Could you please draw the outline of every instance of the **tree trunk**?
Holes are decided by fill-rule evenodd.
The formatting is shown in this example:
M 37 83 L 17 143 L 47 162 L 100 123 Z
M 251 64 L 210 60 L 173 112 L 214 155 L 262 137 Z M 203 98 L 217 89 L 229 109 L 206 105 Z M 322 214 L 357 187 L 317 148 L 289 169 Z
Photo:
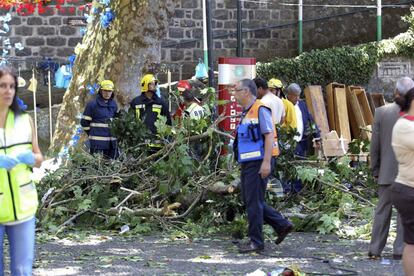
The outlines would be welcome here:
M 50 149 L 56 153 L 64 146 L 68 144 L 80 121 L 75 117 L 83 111 L 85 105 L 91 98 L 85 88 L 88 84 L 92 85 L 104 79 L 111 79 L 115 85 L 115 96 L 120 108 L 124 107 L 136 96 L 140 93 L 139 80 L 142 74 L 154 64 L 160 62 L 161 52 L 161 40 L 165 35 L 168 25 L 168 20 L 173 11 L 177 0 L 118 0 L 111 2 L 110 6 L 116 17 L 106 30 L 100 25 L 100 15 L 96 14 L 94 20 L 89 23 L 87 31 L 82 43 L 76 50 L 77 54 L 73 72 L 73 78 L 64 96 L 62 106 L 58 116 L 56 128 Z M 95 0 L 93 5 L 98 5 Z

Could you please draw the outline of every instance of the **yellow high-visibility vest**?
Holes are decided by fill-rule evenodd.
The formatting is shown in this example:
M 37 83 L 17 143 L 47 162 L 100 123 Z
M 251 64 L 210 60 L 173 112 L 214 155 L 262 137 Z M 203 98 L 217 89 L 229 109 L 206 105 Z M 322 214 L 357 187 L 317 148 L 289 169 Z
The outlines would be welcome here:
M 35 214 L 38 206 L 38 197 L 35 185 L 32 180 L 32 170 L 27 164 L 18 164 L 8 172 L 5 168 L 0 168 L 0 223 L 12 222 L 27 219 Z M 28 150 L 32 150 L 32 128 L 30 122 L 30 118 L 28 114 L 20 114 L 16 116 L 13 112 L 9 110 L 3 135 L 0 138 L 0 154 L 4 154 L 12 156 L 16 156 L 20 153 Z

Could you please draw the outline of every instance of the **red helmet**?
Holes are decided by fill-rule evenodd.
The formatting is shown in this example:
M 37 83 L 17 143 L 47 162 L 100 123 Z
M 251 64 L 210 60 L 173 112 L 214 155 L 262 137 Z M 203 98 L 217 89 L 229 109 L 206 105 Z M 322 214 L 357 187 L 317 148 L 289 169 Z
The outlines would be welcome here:
M 182 92 L 186 90 L 191 90 L 192 88 L 192 87 L 189 81 L 187 80 L 180 80 L 177 85 L 177 89 L 181 92 Z

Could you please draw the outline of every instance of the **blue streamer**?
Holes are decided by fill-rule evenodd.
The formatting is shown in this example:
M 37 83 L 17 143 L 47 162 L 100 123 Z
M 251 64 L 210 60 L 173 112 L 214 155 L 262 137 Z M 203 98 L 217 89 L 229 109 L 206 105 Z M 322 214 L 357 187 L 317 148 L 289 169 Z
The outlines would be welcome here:
M 68 60 L 70 64 L 70 67 L 73 67 L 74 66 L 75 58 L 76 60 L 76 55 L 74 54 L 70 56 L 69 55 Z
M 105 29 L 109 26 L 114 19 L 115 17 L 115 15 L 110 8 L 106 8 L 104 12 L 102 13 L 101 14 L 101 18 L 100 16 L 101 22 L 101 26 Z
M 81 36 L 85 36 L 87 32 L 87 29 L 85 28 L 81 28 L 80 31 Z
M 112 0 L 100 0 L 99 3 L 105 5 L 105 6 L 109 6 L 111 1 Z
M 94 95 L 99 89 L 99 85 L 95 83 L 95 84 L 92 85 L 88 84 L 87 87 L 86 87 L 89 92 L 90 95 Z
M 24 111 L 27 110 L 27 106 L 28 107 L 24 102 L 23 100 L 18 97 L 15 99 L 17 99 L 18 107 L 19 105 L 20 109 Z

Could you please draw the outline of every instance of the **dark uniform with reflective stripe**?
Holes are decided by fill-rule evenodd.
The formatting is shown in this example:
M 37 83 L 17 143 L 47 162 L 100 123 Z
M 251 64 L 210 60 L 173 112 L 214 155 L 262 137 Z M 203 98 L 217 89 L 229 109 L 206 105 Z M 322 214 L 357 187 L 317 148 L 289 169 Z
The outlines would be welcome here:
M 90 153 L 101 153 L 105 156 L 111 158 L 116 158 L 118 154 L 117 142 L 116 138 L 111 135 L 109 124 L 110 120 L 114 118 L 117 112 L 117 103 L 112 99 L 105 101 L 99 93 L 97 98 L 89 102 L 86 107 L 81 122 L 82 127 L 89 136 L 90 148 Z
M 154 93 L 151 99 L 147 98 L 144 93 L 139 96 L 133 99 L 131 103 L 131 107 L 135 113 L 137 118 L 141 119 L 152 133 L 155 134 L 157 133 L 155 123 L 159 117 L 163 116 L 167 118 L 167 124 L 171 126 L 171 118 L 168 107 L 164 100 L 159 97 Z

